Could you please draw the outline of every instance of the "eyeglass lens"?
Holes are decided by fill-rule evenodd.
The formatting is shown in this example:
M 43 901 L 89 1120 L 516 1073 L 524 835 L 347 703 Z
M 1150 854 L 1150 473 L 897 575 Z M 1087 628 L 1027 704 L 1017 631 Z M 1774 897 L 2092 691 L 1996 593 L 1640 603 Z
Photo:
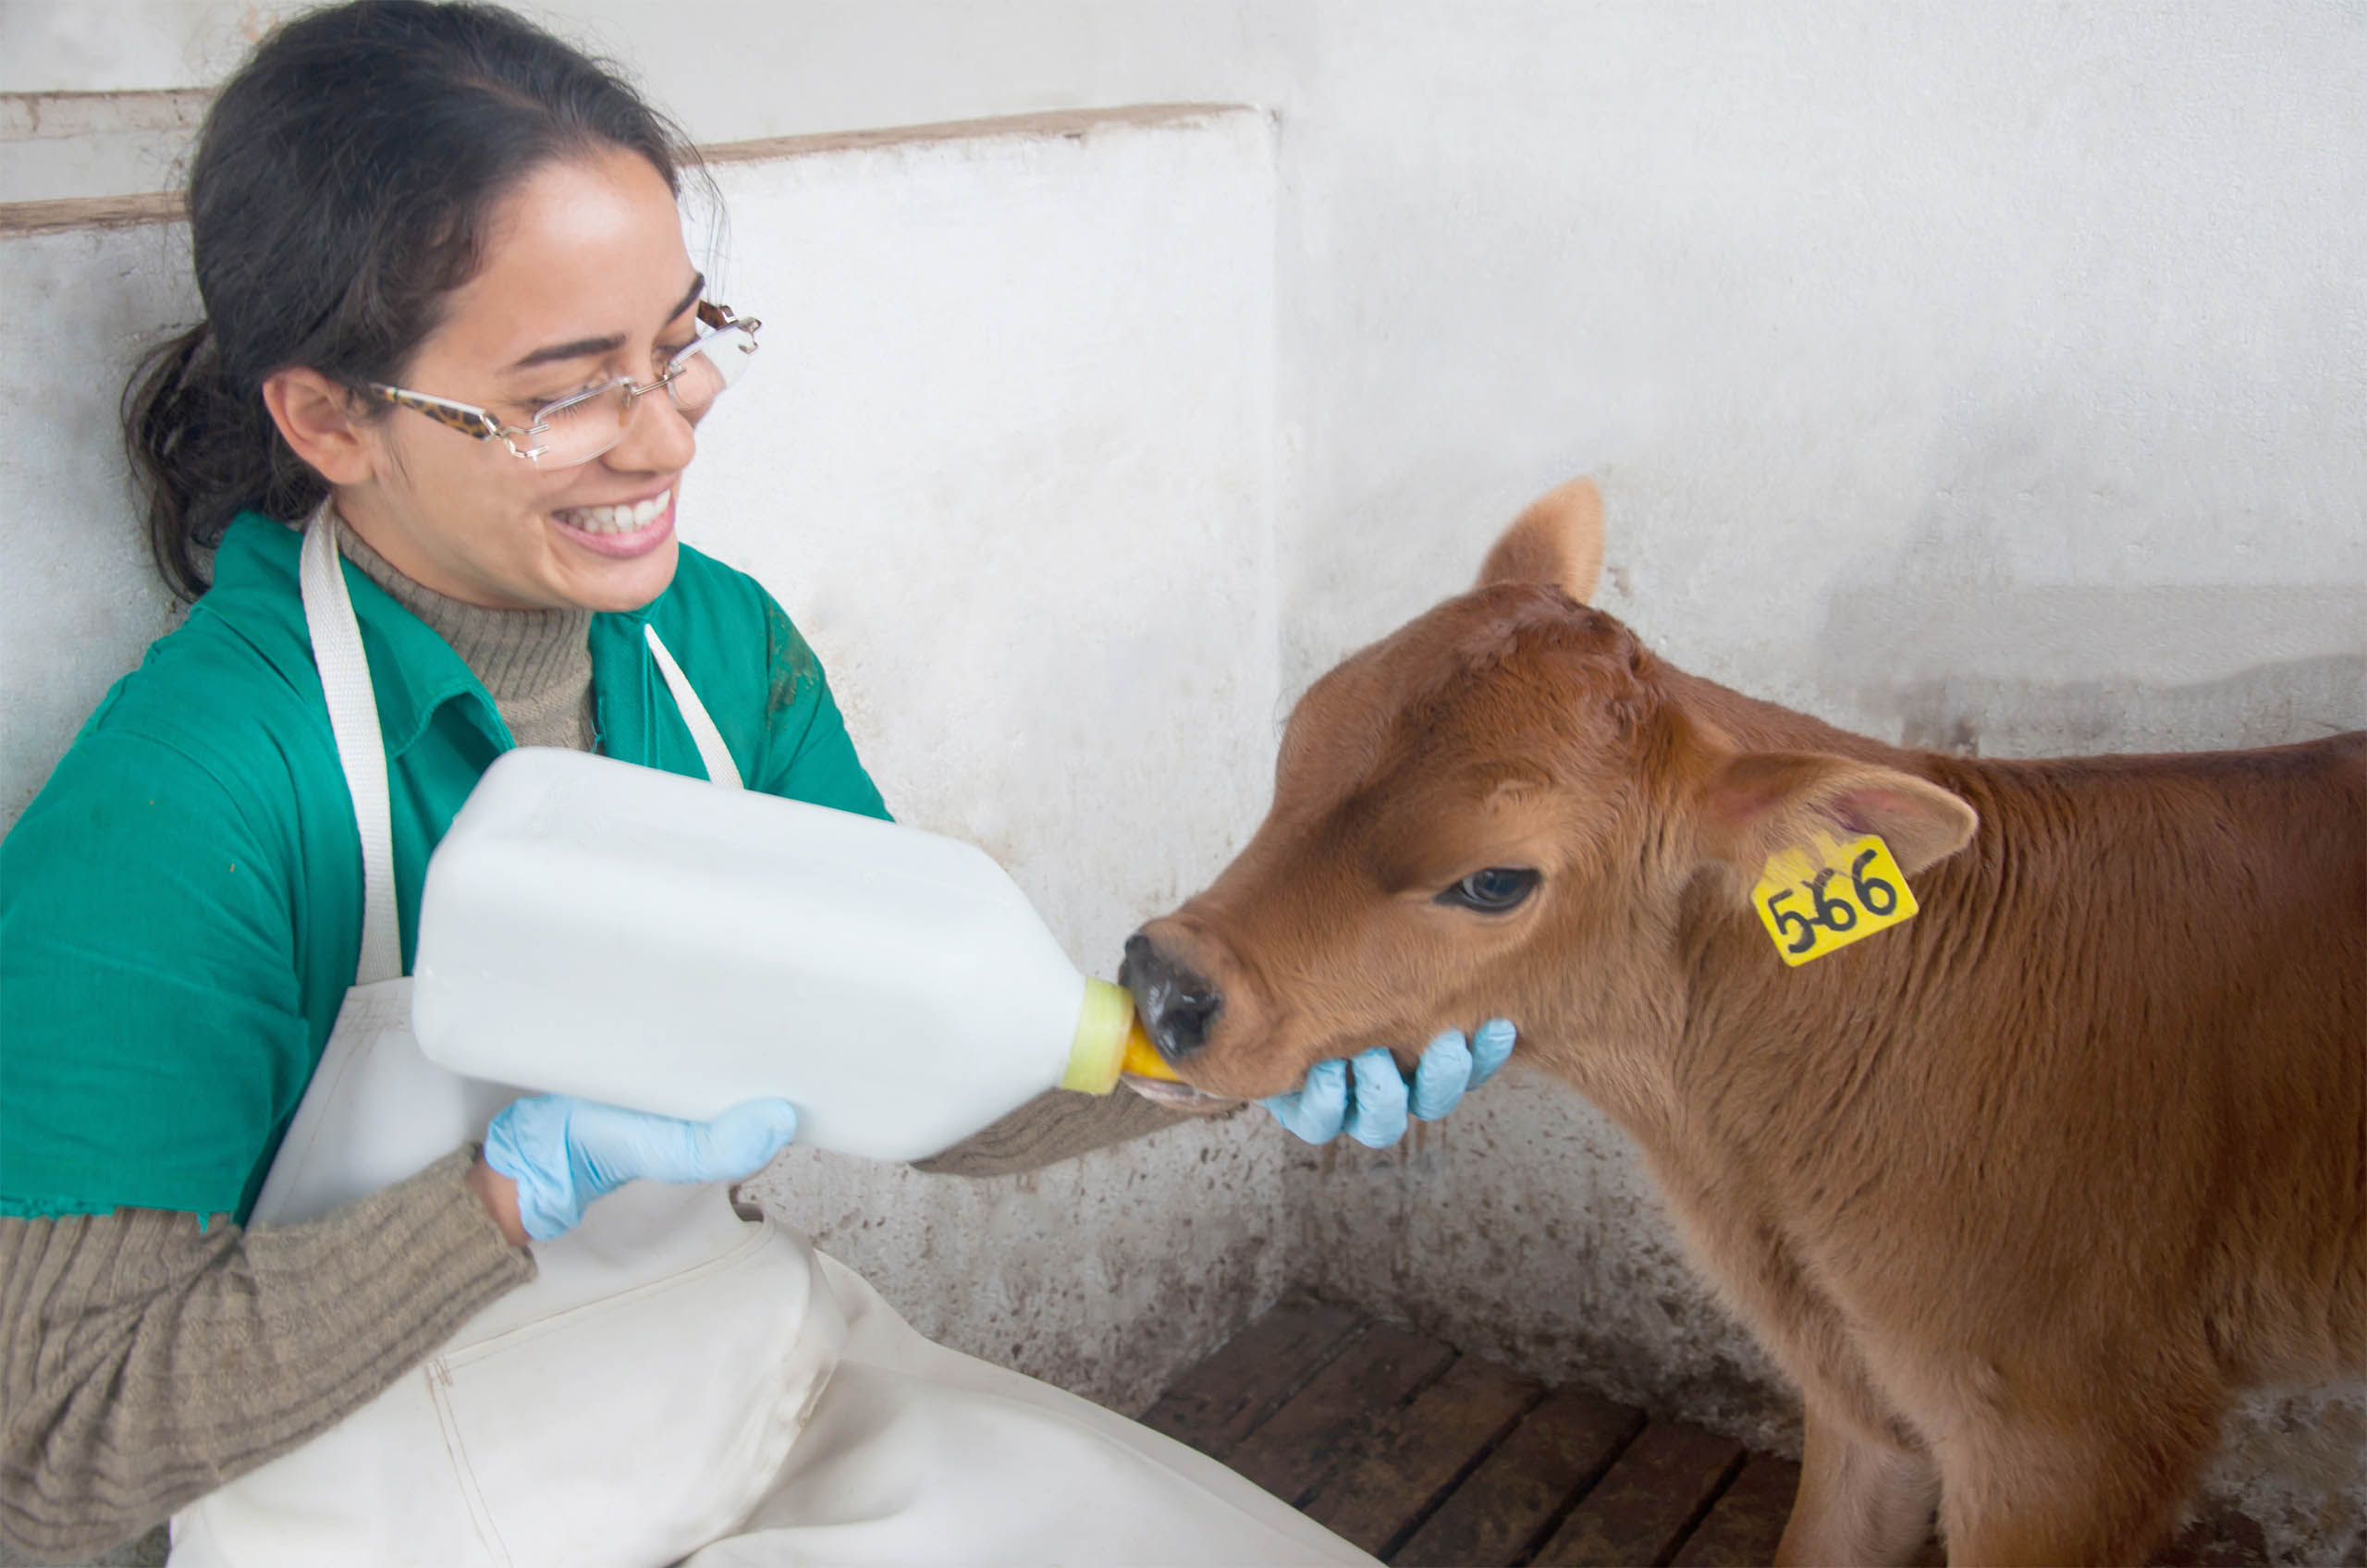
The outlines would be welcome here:
M 546 467 L 562 467 L 589 460 L 620 443 L 632 420 L 637 397 L 622 384 L 614 384 L 548 407 L 538 413 L 533 439 L 537 464 Z M 668 363 L 665 382 L 668 395 L 685 415 L 695 417 L 704 413 L 720 393 L 741 378 L 754 347 L 753 337 L 735 326 L 711 333 L 684 349 Z

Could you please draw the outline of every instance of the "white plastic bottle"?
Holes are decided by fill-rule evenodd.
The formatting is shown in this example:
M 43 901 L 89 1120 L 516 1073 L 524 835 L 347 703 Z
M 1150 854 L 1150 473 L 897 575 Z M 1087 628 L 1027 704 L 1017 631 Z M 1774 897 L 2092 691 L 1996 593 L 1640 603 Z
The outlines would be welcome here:
M 799 1144 L 897 1161 L 936 1154 L 1054 1085 L 1108 1094 L 1126 1070 L 1171 1078 L 1140 1033 L 1127 991 L 1079 974 L 1009 876 L 975 846 L 878 820 L 573 752 L 525 747 L 495 761 L 431 857 L 419 921 L 412 1003 L 414 1034 L 428 1058 L 462 1075 L 700 1120 L 751 1097 L 780 1096 L 800 1109 Z

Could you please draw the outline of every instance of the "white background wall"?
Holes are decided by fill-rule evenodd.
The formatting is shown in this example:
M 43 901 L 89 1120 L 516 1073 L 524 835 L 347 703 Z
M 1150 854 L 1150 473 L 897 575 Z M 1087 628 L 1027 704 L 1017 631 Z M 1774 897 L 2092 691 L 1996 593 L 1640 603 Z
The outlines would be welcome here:
M 901 819 L 980 843 L 1015 876 L 1086 972 L 1113 976 L 1125 935 L 1210 876 L 1262 802 L 1277 693 L 1272 122 L 1238 110 L 1155 125 L 905 144 L 719 166 L 730 235 L 717 293 L 764 312 L 765 391 L 717 404 L 682 502 L 684 535 L 771 583 L 822 655 L 867 765 Z M 1253 1121 L 1186 1128 L 1027 1178 L 979 1182 L 792 1150 L 760 1192 L 879 1286 L 924 1331 L 1134 1410 L 1297 1275 L 1281 1197 L 1281 1144 Z
M 1126 771 L 1046 708 L 1038 745 L 996 755 L 933 744 L 910 720 L 927 669 L 972 671 L 987 627 L 1036 627 L 1049 608 L 975 512 L 938 520 L 980 474 L 1007 497 L 1046 474 L 1096 502 L 1091 534 L 1192 593 L 1257 547 L 1273 567 L 1271 676 L 1243 680 L 1225 711 L 1270 741 L 1280 698 L 1467 578 L 1495 527 L 1530 496 L 1579 470 L 1603 478 L 1611 535 L 1602 602 L 1686 667 L 1882 736 L 1998 753 L 2275 743 L 2367 723 L 2367 11 L 2335 0 L 2231 0 L 2224 5 L 1453 3 L 1443 0 L 1008 0 L 1001 4 L 581 0 L 540 12 L 619 56 L 704 141 L 1135 101 L 1237 101 L 1277 112 L 1269 281 L 1277 306 L 1270 374 L 1272 538 L 1183 528 L 1098 484 L 1090 407 L 1055 400 L 983 448 L 960 435 L 1012 343 L 926 338 L 839 258 L 892 214 L 850 206 L 816 230 L 741 227 L 785 249 L 767 319 L 826 348 L 781 438 L 809 517 L 865 519 L 782 589 L 817 635 L 891 789 L 1019 861 L 1080 941 L 1222 856 L 1224 830 L 1171 853 L 1121 835 L 1105 859 L 1065 862 L 1049 847 L 1082 817 L 1158 824 L 1218 788 L 1235 839 L 1253 820 L 1267 763 L 1253 739 L 1180 777 Z M 1623 1139 L 1581 1104 L 1520 1075 L 1394 1154 L 1294 1151 L 1251 1128 L 1202 1133 L 1240 1160 L 1235 1210 L 1274 1200 L 1294 1240 L 1254 1242 L 1346 1295 L 1552 1373 L 1582 1374 L 1745 1427 L 1783 1420 L 1760 1360 L 1677 1259 Z M 213 1 L 0 2 L 0 90 L 174 86 L 210 80 L 270 7 Z M 2230 1441 L 2275 1539 L 2327 1556 L 2367 1528 L 2367 1403 L 2357 1391 L 2256 1412 Z M 872 1250 L 908 1307 L 959 1292 L 999 1223 L 1124 1227 L 1092 1196 L 1142 1169 L 1122 1153 L 1046 1181 L 1053 1196 L 936 1210 Z M 1189 617 L 1140 620 L 1085 687 L 1122 710 L 1228 700 L 1193 680 Z M 128 165 L 86 137 L 0 141 L 2 194 L 31 195 L 79 156 L 85 185 Z M 938 595 L 975 559 L 983 594 L 947 620 L 876 632 L 911 571 Z M 926 320 L 952 328 L 1038 281 L 1011 266 L 926 295 Z M 971 399 L 956 409 L 921 376 L 876 388 L 861 348 L 876 338 L 920 355 Z M 851 430 L 845 405 L 890 410 L 857 445 L 917 465 L 858 480 L 831 462 Z M 846 1213 L 901 1212 L 908 1195 L 868 1188 Z M 1154 221 L 1157 193 L 1111 196 L 1129 224 Z M 169 129 L 138 155 L 169 165 Z
M 1437 0 L 572 0 L 526 8 L 626 62 L 702 141 L 1138 102 L 1241 101 L 1280 110 L 1287 691 L 1467 573 L 1485 532 L 1529 495 L 1583 467 L 1606 478 L 1613 534 L 1605 599 L 1681 662 L 1866 728 L 2008 751 L 2238 742 L 2312 724 L 2357 723 L 2367 572 L 2361 365 L 2367 362 L 2367 18 L 2339 0 L 2250 0 L 2220 6 L 1458 3 Z M 0 92 L 173 87 L 212 80 L 285 4 L 262 0 L 0 0 Z M 54 140 L 0 141 L 0 195 L 27 194 Z M 184 132 L 164 125 L 148 159 L 102 172 L 118 185 L 167 167 Z M 178 124 L 175 104 L 124 110 Z

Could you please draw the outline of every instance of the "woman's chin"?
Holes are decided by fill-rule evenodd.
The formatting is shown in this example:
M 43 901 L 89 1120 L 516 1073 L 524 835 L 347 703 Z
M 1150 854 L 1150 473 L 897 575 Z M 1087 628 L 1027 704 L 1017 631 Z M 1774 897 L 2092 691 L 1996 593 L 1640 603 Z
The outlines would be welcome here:
M 565 604 L 599 612 L 623 613 L 641 609 L 663 594 L 670 583 L 679 563 L 679 545 L 669 529 L 656 547 L 634 557 L 585 559 L 580 555 L 567 564 L 569 569 L 558 589 Z

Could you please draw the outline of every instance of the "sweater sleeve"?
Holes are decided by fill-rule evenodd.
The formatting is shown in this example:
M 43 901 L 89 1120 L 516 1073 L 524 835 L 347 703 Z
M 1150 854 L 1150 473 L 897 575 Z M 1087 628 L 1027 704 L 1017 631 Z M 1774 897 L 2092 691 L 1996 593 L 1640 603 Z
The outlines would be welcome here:
M 1164 1109 L 1129 1091 L 1099 1096 L 1053 1090 L 1036 1097 L 971 1137 L 913 1166 L 923 1173 L 984 1177 L 1029 1171 L 1109 1145 L 1140 1137 L 1194 1117 Z
M 377 1396 L 488 1304 L 535 1275 L 532 1254 L 509 1245 L 464 1182 L 473 1153 L 464 1147 L 402 1182 L 306 1225 L 248 1229 L 180 1212 L 138 1209 L 42 1219 L 0 1218 L 0 1544 L 36 1555 L 89 1552 L 129 1538 L 210 1490 L 299 1445 Z

